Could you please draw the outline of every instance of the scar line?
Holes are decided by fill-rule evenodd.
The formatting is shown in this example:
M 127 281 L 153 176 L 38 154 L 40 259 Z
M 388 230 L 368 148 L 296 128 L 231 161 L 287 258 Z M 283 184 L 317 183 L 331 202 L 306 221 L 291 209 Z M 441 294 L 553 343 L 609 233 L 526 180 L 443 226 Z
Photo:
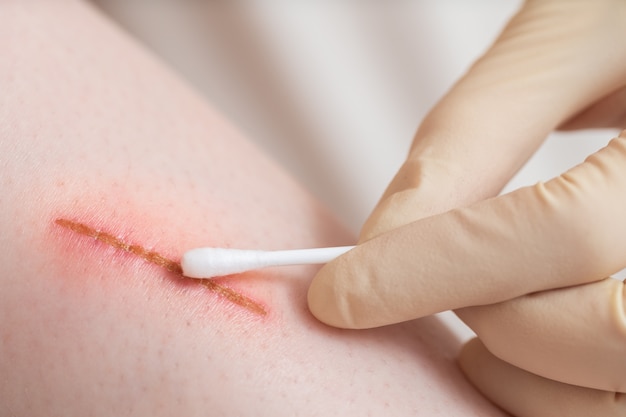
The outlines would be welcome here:
M 129 243 L 107 232 L 102 231 L 82 223 L 69 220 L 67 219 L 59 218 L 55 220 L 55 224 L 70 230 L 76 233 L 95 239 L 116 249 L 130 253 L 150 263 L 157 265 L 178 276 L 185 279 L 191 280 L 203 286 L 212 292 L 254 313 L 262 316 L 268 314 L 262 305 L 248 297 L 243 295 L 228 287 L 217 283 L 211 280 L 203 280 L 184 276 L 182 272 L 182 268 L 179 262 L 170 259 L 157 252 L 148 250 L 140 245 Z

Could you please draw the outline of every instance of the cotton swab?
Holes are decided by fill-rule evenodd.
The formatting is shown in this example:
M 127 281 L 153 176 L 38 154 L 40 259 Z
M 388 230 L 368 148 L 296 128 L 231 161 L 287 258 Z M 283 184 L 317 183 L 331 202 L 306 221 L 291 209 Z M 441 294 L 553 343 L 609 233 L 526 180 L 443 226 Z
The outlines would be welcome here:
M 239 273 L 251 270 L 273 266 L 326 263 L 352 249 L 354 246 L 271 251 L 257 250 L 249 250 L 222 248 L 213 248 L 209 247 L 192 249 L 184 253 L 181 262 L 183 275 L 192 278 L 209 278 Z

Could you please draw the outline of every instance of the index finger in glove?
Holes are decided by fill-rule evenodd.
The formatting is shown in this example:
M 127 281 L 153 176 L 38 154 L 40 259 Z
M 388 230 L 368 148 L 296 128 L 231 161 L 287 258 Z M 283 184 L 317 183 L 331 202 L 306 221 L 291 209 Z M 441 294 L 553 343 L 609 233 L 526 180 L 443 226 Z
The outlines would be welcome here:
M 517 297 L 527 293 L 600 280 L 626 267 L 626 218 L 626 130 L 621 135 L 580 165 L 546 183 L 526 188 L 470 206 L 427 218 L 399 228 L 368 241 L 322 268 L 312 282 L 308 296 L 310 310 L 320 320 L 336 327 L 367 328 L 409 320 L 449 309 L 494 303 Z

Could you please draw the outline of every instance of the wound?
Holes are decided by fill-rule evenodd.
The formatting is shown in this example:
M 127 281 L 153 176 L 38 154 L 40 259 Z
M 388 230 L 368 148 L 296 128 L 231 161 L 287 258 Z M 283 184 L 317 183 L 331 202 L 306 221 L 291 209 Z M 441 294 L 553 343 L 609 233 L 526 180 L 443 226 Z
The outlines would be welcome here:
M 135 243 L 130 243 L 105 231 L 99 230 L 85 224 L 66 219 L 60 218 L 55 220 L 55 224 L 78 234 L 94 239 L 115 249 L 129 253 L 145 261 L 158 266 L 175 275 L 180 278 L 195 282 L 221 297 L 260 316 L 264 316 L 268 313 L 262 305 L 248 297 L 228 287 L 211 280 L 191 278 L 183 275 L 180 263 L 164 256 L 157 252 L 146 249 L 142 246 Z

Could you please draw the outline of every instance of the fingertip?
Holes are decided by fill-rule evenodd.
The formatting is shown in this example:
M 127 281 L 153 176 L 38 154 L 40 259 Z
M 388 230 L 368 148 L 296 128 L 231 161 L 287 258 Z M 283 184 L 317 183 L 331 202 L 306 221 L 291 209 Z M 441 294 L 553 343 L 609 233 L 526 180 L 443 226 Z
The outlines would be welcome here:
M 415 235 L 411 230 L 398 237 L 393 231 L 365 242 L 324 266 L 318 273 L 311 284 L 308 293 L 308 302 L 311 313 L 322 322 L 335 327 L 355 329 L 363 329 L 383 326 L 419 318 L 442 310 L 437 303 L 447 292 L 436 295 L 430 280 L 420 276 L 420 271 L 424 271 L 423 262 L 415 257 L 416 249 L 413 244 Z M 430 301 L 435 293 L 435 302 Z
M 308 305 L 311 313 L 315 317 L 320 321 L 332 327 L 345 328 L 354 328 L 353 322 L 351 316 L 345 293 L 342 289 L 341 277 L 337 273 L 333 261 L 323 267 L 315 276 L 309 288 L 307 296 Z
M 421 189 L 407 188 L 392 193 L 381 201 L 365 222 L 361 230 L 359 238 L 359 243 L 363 243 L 383 234 L 433 214 L 432 212 L 424 211 L 419 208 L 423 206 L 423 201 L 432 201 L 430 193 Z

